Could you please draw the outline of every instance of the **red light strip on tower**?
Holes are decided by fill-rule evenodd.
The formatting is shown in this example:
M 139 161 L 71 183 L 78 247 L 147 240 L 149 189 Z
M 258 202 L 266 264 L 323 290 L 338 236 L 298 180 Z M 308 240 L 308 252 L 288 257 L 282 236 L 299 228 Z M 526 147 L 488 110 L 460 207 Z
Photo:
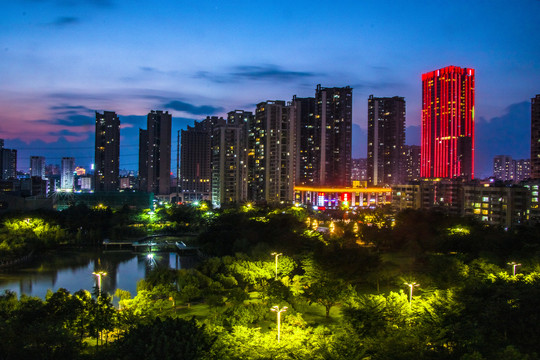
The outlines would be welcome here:
M 438 70 L 422 74 L 422 97 L 423 103 L 421 133 L 421 177 L 442 177 L 451 178 L 465 175 L 474 178 L 474 108 L 475 102 L 474 77 L 475 73 L 474 69 L 464 68 L 449 66 Z M 471 148 L 466 147 L 468 137 L 470 140 Z

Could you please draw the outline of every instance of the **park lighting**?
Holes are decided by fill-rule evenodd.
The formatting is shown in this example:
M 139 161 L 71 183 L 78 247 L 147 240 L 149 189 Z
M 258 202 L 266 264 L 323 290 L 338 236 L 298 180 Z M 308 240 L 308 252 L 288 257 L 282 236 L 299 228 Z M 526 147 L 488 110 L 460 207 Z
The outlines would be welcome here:
M 277 338 L 278 344 L 280 341 L 280 329 L 281 313 L 286 311 L 288 308 L 286 306 L 280 309 L 279 310 L 279 306 L 275 305 L 277 306 L 273 306 L 270 310 L 277 313 Z
M 93 272 L 93 276 L 94 274 L 97 278 L 98 282 L 98 289 L 99 297 L 101 297 L 101 286 L 102 276 L 106 276 L 107 274 L 107 272 L 103 271 L 96 271 L 98 272 Z
M 270 254 L 273 256 L 275 256 L 275 280 L 279 279 L 278 278 L 278 257 L 282 255 L 282 253 L 280 253 L 274 252 Z
M 420 286 L 420 284 L 418 284 L 415 282 L 407 283 L 406 281 L 404 284 L 408 286 L 409 286 L 409 303 L 410 309 L 412 306 L 413 288 L 416 287 Z
M 513 268 L 513 276 L 517 275 L 516 274 L 516 268 L 517 266 L 521 266 L 521 264 L 519 263 L 513 262 L 509 262 L 508 265 L 511 265 Z

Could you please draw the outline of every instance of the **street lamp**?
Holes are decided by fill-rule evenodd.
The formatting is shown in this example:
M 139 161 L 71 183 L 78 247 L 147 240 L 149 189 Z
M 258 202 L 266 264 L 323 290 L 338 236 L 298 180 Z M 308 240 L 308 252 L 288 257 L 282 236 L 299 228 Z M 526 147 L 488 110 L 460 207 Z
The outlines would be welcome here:
M 513 267 L 513 276 L 517 275 L 516 274 L 516 268 L 517 266 L 521 266 L 521 264 L 519 263 L 514 262 L 510 262 L 506 264 L 513 266 L 511 267 Z
M 278 257 L 282 255 L 282 253 L 280 253 L 274 252 L 270 254 L 273 256 L 275 256 L 275 280 L 279 279 L 278 278 Z
M 409 286 L 409 303 L 410 309 L 412 306 L 412 300 L 413 292 L 413 288 L 416 287 L 420 286 L 420 284 L 418 284 L 415 282 L 407 283 L 406 281 L 404 284 L 408 286 Z
M 277 338 L 278 344 L 280 341 L 280 329 L 281 313 L 286 311 L 288 308 L 286 306 L 280 309 L 279 310 L 279 306 L 275 305 L 277 306 L 273 306 L 270 310 L 277 313 Z
M 98 289 L 99 297 L 101 297 L 101 284 L 102 276 L 106 276 L 107 274 L 108 273 L 103 271 L 99 271 L 97 272 L 93 272 L 93 276 L 94 275 L 97 277 L 98 281 Z

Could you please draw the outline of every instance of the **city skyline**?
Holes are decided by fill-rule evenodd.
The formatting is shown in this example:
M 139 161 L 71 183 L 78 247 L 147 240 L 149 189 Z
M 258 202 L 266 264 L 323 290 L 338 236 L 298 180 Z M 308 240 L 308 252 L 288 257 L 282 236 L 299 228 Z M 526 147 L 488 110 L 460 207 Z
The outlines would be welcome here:
M 3 53 L 0 71 L 0 138 L 6 139 L 6 148 L 18 149 L 18 169 L 27 169 L 30 155 L 44 155 L 49 163 L 59 164 L 62 157 L 74 156 L 78 165 L 89 167 L 93 156 L 88 154 L 93 145 L 93 118 L 95 111 L 115 111 L 122 120 L 120 168 L 137 169 L 138 127 L 144 127 L 147 113 L 153 109 L 173 113 L 172 133 L 209 115 L 226 116 L 227 112 L 239 109 L 253 112 L 257 103 L 271 99 L 290 101 L 294 95 L 301 97 L 311 96 L 317 83 L 330 87 L 352 86 L 353 90 L 353 157 L 366 157 L 367 99 L 371 93 L 378 97 L 401 96 L 407 101 L 407 144 L 420 144 L 421 73 L 450 65 L 475 68 L 477 72 L 476 137 L 476 176 L 482 177 L 490 174 L 493 155 L 503 153 L 518 158 L 527 158 L 530 135 L 530 99 L 540 92 L 539 49 L 540 26 L 534 16 L 540 9 L 539 1 L 474 3 L 458 1 L 444 7 L 428 2 L 380 2 L 376 4 L 345 3 L 340 6 L 316 3 L 308 18 L 303 10 L 307 3 L 258 5 L 250 3 L 179 5 L 165 0 L 150 10 L 143 5 L 134 7 L 124 1 L 101 0 L 67 1 L 44 0 L 7 3 L 0 38 Z M 150 28 L 138 25 L 148 14 L 157 19 Z M 173 150 L 172 163 L 177 163 Z

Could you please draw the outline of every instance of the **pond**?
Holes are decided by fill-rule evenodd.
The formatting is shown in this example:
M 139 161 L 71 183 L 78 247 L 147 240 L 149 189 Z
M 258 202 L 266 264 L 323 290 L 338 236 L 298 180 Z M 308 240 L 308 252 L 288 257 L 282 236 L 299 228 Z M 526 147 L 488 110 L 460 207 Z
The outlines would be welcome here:
M 72 293 L 81 289 L 93 291 L 97 284 L 97 278 L 92 272 L 104 271 L 108 274 L 102 277 L 101 288 L 103 293 L 114 294 L 117 288 L 130 291 L 132 296 L 136 296 L 136 287 L 137 281 L 144 278 L 148 271 L 157 266 L 178 269 L 194 267 L 197 263 L 197 256 L 182 256 L 174 252 L 163 252 L 153 253 L 151 257 L 146 253 L 137 253 L 130 251 L 83 250 L 65 250 L 48 253 L 35 258 L 34 260 L 14 269 L 0 271 L 0 292 L 7 290 L 15 291 L 18 295 L 24 294 L 44 298 L 48 289 L 55 291 L 60 288 L 64 288 Z

